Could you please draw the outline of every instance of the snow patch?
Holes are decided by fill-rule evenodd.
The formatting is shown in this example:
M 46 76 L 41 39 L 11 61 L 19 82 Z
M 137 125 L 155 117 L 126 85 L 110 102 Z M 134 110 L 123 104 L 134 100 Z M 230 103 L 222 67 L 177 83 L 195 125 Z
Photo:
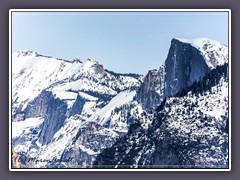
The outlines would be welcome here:
M 44 119 L 39 117 L 40 118 L 30 118 L 26 119 L 23 121 L 16 122 L 12 122 L 12 138 L 16 138 L 20 136 L 25 132 L 29 131 L 30 128 L 32 128 L 40 126 L 44 121 Z
M 109 119 L 111 115 L 111 113 L 115 108 L 127 103 L 128 103 L 133 100 L 133 98 L 136 94 L 136 92 L 134 91 L 130 92 L 128 91 L 124 91 L 122 92 L 121 92 L 113 98 L 111 100 L 106 106 L 99 110 L 91 117 L 91 121 L 94 121 L 99 120 L 99 124 L 103 125 Z

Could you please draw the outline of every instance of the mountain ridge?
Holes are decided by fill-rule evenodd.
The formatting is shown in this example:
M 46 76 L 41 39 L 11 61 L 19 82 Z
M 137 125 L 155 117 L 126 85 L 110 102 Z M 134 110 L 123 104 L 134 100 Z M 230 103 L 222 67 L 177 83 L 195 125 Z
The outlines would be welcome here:
M 202 38 L 191 40 L 182 40 L 173 38 L 171 42 L 170 48 L 166 59 L 163 65 L 160 66 L 158 70 L 150 70 L 145 77 L 144 82 L 140 88 L 137 95 L 143 105 L 144 109 L 151 111 L 155 109 L 161 102 L 165 97 L 172 96 L 183 88 L 190 85 L 195 81 L 199 80 L 207 73 L 212 69 L 216 68 L 217 65 L 221 65 L 228 62 L 228 48 L 217 41 L 204 38 Z
M 94 168 L 184 168 L 229 168 L 228 159 L 229 154 L 228 149 L 228 86 L 228 63 L 217 67 L 209 72 L 204 78 L 183 90 L 174 96 L 166 98 L 162 101 L 161 105 L 157 108 L 151 125 L 147 129 L 143 129 L 139 123 L 132 124 L 127 135 L 119 139 L 109 148 L 104 149 L 97 157 L 94 163 Z
M 208 46 L 201 45 L 206 48 L 204 53 L 197 48 L 188 43 L 173 39 L 171 43 L 170 49 L 165 63 L 155 70 L 149 70 L 149 73 L 144 77 L 140 75 L 132 73 L 118 73 L 105 69 L 102 64 L 94 60 L 89 59 L 83 62 L 78 59 L 71 61 L 54 58 L 50 56 L 39 55 L 35 52 L 30 50 L 20 52 L 18 56 L 13 54 L 13 69 L 12 78 L 13 84 L 12 91 L 13 97 L 12 116 L 13 120 L 12 125 L 19 128 L 13 134 L 12 142 L 15 151 L 20 154 L 27 153 L 27 157 L 46 160 L 47 161 L 34 164 L 34 167 L 46 168 L 66 168 L 70 167 L 83 168 L 91 168 L 98 155 L 106 149 L 113 147 L 116 142 L 123 137 L 128 137 L 129 134 L 134 133 L 136 128 L 141 127 L 143 132 L 151 130 L 154 118 L 154 113 L 157 107 L 169 97 L 185 93 L 184 89 L 201 80 L 207 74 L 220 66 L 224 62 L 229 62 L 224 48 L 220 44 L 217 49 L 222 48 L 222 51 L 216 51 L 215 45 L 211 46 L 211 41 L 206 41 Z M 50 161 L 55 157 L 60 158 L 62 163 L 54 163 Z M 74 157 L 71 162 L 64 163 L 63 162 Z M 28 166 L 27 162 L 21 162 L 24 166 Z M 149 163 L 153 161 L 149 158 Z

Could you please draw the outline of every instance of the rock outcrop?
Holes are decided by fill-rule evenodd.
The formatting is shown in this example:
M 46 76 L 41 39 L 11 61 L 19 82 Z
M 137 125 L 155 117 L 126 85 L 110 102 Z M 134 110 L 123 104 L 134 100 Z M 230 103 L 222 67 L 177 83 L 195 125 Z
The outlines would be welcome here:
M 23 51 L 13 55 L 12 80 L 12 113 L 14 132 L 12 136 L 13 147 L 20 157 L 30 158 L 43 160 L 29 162 L 23 159 L 22 167 L 55 168 L 91 168 L 96 157 L 98 157 L 98 165 L 104 163 L 106 168 L 108 163 L 118 167 L 124 167 L 127 163 L 137 167 L 141 165 L 157 165 L 162 164 L 167 165 L 179 164 L 183 161 L 177 152 L 181 151 L 175 143 L 174 138 L 181 142 L 189 139 L 182 139 L 181 134 L 176 134 L 182 130 L 172 128 L 181 126 L 174 124 L 181 117 L 186 120 L 186 127 L 192 123 L 191 118 L 197 119 L 193 124 L 203 127 L 205 123 L 200 120 L 208 117 L 207 121 L 214 120 L 226 120 L 227 116 L 223 113 L 221 119 L 206 113 L 202 116 L 202 112 L 190 114 L 191 106 L 198 106 L 193 103 L 191 98 L 186 101 L 186 88 L 200 80 L 209 72 L 227 61 L 227 48 L 219 43 L 211 40 L 199 39 L 193 41 L 187 40 L 173 39 L 165 63 L 158 69 L 150 70 L 145 77 L 137 74 L 121 74 L 104 69 L 103 65 L 94 60 L 89 59 L 84 62 L 77 60 L 71 61 L 40 55 L 32 51 Z M 165 109 L 169 109 L 161 119 L 157 117 L 153 120 L 155 110 L 161 104 Z M 203 109 L 207 104 L 206 99 L 217 94 L 207 96 L 205 91 L 201 96 L 205 104 L 200 104 Z M 172 109 L 170 108 L 186 103 L 186 110 Z M 221 133 L 217 128 L 227 129 L 224 125 L 219 123 L 213 129 Z M 182 98 L 165 100 L 169 97 L 175 96 L 180 93 Z M 223 164 L 227 162 L 224 153 L 219 152 L 222 157 Z M 173 123 L 170 128 L 172 133 L 168 133 L 166 127 Z M 216 98 L 225 106 L 226 96 L 225 100 Z M 203 89 L 203 83 L 194 89 Z M 185 116 L 186 112 L 190 113 L 189 118 Z M 106 155 L 98 156 L 101 151 Z M 216 106 L 211 104 L 208 110 Z M 217 91 L 221 91 L 220 83 Z M 166 118 L 168 123 L 163 123 Z M 211 87 L 213 83 L 205 87 Z M 208 140 L 204 136 L 203 141 Z M 215 145 L 215 147 L 226 148 Z M 176 113 L 180 117 L 175 117 Z
M 97 157 L 94 163 L 94 167 L 99 168 L 188 168 L 229 168 L 228 143 L 228 92 L 228 63 L 212 70 L 200 81 L 188 87 L 174 96 L 164 99 L 160 106 L 157 108 L 152 122 L 148 128 L 144 129 L 140 123 L 136 123 L 131 125 L 127 135 L 117 140 L 112 147 L 103 150 Z
M 162 101 L 166 97 L 172 96 L 176 94 L 176 93 L 190 85 L 195 81 L 199 80 L 204 76 L 212 69 L 216 68 L 217 65 L 221 65 L 228 62 L 228 54 L 227 47 L 215 41 L 206 39 L 187 40 L 179 39 L 172 39 L 170 48 L 166 59 L 164 65 L 157 70 L 153 70 L 149 71 L 145 77 L 143 82 L 138 92 L 137 96 L 143 107 L 148 111 L 153 111 Z
M 150 70 L 148 73 L 145 77 L 141 86 L 138 91 L 137 97 L 142 104 L 143 108 L 149 110 L 154 110 L 154 109 L 156 105 L 161 103 L 162 99 L 165 97 L 164 92 L 164 87 L 165 79 L 164 81 L 165 76 L 164 75 L 165 68 L 166 67 L 162 66 L 157 70 L 158 69 Z
M 29 103 L 25 111 L 25 116 L 26 118 L 33 117 L 42 117 L 44 118 L 44 122 L 39 137 L 39 142 L 43 145 L 44 145 L 48 144 L 51 140 L 53 136 L 62 126 L 66 118 L 67 106 L 67 104 L 58 98 L 55 98 L 53 94 L 51 92 L 47 91 L 43 91 L 39 96 Z
M 174 39 L 173 39 L 171 43 L 171 45 L 167 58 L 165 62 L 165 88 L 164 86 L 165 91 L 164 95 L 166 97 L 174 95 L 182 89 L 190 85 L 195 81 L 197 81 L 201 79 L 206 73 L 210 71 L 210 69 L 200 51 L 194 47 L 190 44 L 181 42 L 181 41 Z

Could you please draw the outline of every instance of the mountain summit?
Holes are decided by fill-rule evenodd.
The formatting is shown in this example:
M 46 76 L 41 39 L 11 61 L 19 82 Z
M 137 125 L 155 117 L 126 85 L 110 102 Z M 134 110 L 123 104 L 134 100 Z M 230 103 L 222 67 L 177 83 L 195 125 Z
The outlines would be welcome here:
M 88 59 L 83 62 L 78 59 L 72 61 L 41 55 L 31 50 L 20 51 L 12 55 L 12 144 L 15 154 L 12 160 L 21 159 L 21 167 L 54 168 L 85 168 L 100 167 L 104 168 L 110 165 L 114 167 L 156 167 L 160 168 L 190 166 L 188 167 L 226 168 L 228 164 L 228 60 L 228 47 L 216 41 L 203 38 L 189 40 L 174 38 L 171 43 L 167 58 L 160 67 L 149 71 L 145 77 L 137 74 L 124 74 L 116 73 L 106 69 L 96 60 Z
M 223 65 L 224 63 L 228 63 L 228 47 L 214 40 L 210 40 L 205 38 L 200 38 L 191 40 L 181 39 L 172 39 L 170 47 L 167 58 L 162 66 L 160 66 L 158 70 L 149 71 L 149 72 L 144 79 L 144 82 L 141 86 L 138 92 L 138 97 L 144 108 L 148 110 L 154 110 L 161 102 L 165 97 L 172 96 L 178 92 L 182 89 L 190 85 L 195 81 L 199 80 L 207 73 L 212 69 L 216 68 L 219 65 Z

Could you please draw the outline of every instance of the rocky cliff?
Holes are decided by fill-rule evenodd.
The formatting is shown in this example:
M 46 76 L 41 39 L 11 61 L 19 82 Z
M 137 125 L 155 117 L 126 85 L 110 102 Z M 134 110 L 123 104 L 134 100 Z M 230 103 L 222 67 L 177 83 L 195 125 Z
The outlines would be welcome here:
M 67 104 L 58 98 L 54 97 L 51 92 L 47 91 L 43 91 L 40 95 L 28 104 L 25 111 L 25 116 L 26 118 L 35 117 L 40 117 L 44 118 L 44 122 L 39 137 L 39 142 L 44 145 L 48 144 L 51 140 L 54 134 L 62 127 L 64 122 L 66 118 L 67 106 Z
M 216 68 L 217 65 L 221 65 L 228 62 L 228 50 L 226 46 L 216 41 L 202 38 L 192 40 L 178 39 L 172 39 L 170 47 L 167 58 L 162 66 L 157 70 L 152 70 L 146 75 L 137 95 L 138 99 L 146 110 L 151 111 L 155 109 L 161 102 L 165 97 L 173 96 L 182 89 L 190 85 L 195 81 L 198 81 L 212 69 Z
M 53 168 L 91 168 L 96 158 L 101 158 L 96 161 L 98 165 L 110 163 L 117 167 L 123 167 L 127 164 L 136 167 L 156 164 L 172 165 L 185 162 L 177 153 L 181 151 L 182 145 L 174 145 L 176 139 L 179 143 L 186 140 L 189 144 L 193 143 L 193 147 L 199 145 L 199 140 L 208 141 L 205 137 L 211 136 L 202 121 L 206 119 L 215 125 L 208 128 L 220 133 L 221 137 L 214 136 L 214 140 L 224 142 L 221 146 L 213 145 L 217 149 L 225 148 L 227 134 L 221 129 L 226 129 L 224 123 L 227 118 L 226 109 L 226 99 L 225 95 L 217 97 L 216 92 L 226 91 L 226 82 L 223 89 L 223 83 L 212 89 L 217 80 L 210 84 L 199 84 L 192 92 L 202 89 L 200 95 L 195 94 L 190 98 L 185 93 L 192 91 L 187 88 L 198 83 L 194 80 L 205 81 L 204 76 L 228 61 L 227 47 L 215 41 L 204 39 L 191 40 L 173 39 L 165 63 L 156 70 L 150 70 L 145 77 L 135 74 L 121 74 L 107 70 L 97 61 L 89 59 L 84 62 L 79 60 L 69 61 L 41 55 L 32 51 L 24 51 L 13 54 L 12 85 L 12 128 L 12 139 L 13 147 L 20 157 L 34 158 L 31 163 L 23 162 L 24 167 Z M 206 129 L 207 135 L 198 139 L 197 143 L 188 141 L 187 137 L 182 138 L 181 127 L 190 125 L 195 118 L 193 130 L 197 127 L 197 134 Z M 221 108 L 224 113 L 219 117 L 211 111 L 215 106 Z M 221 165 L 226 165 L 227 160 L 223 151 L 219 151 L 222 161 Z M 155 110 L 160 104 L 163 109 L 157 111 L 167 116 L 154 116 Z M 202 102 L 196 103 L 197 96 L 201 96 Z M 197 111 L 206 107 L 206 111 L 202 112 Z M 211 99 L 214 103 L 209 103 L 207 99 Z M 176 114 L 181 118 L 179 123 Z M 221 102 L 219 107 L 215 101 Z M 166 123 L 161 122 L 167 118 Z M 167 141 L 161 140 L 163 136 Z M 217 77 L 222 77 L 220 72 Z M 175 95 L 171 99 L 165 99 Z M 213 161 L 217 160 L 214 155 Z M 104 155 L 99 156 L 102 151 Z M 175 120 L 179 124 L 174 124 Z M 198 126 L 203 127 L 198 130 Z M 190 136 L 188 130 L 186 134 Z M 209 150 L 209 146 L 204 152 Z M 164 159 L 165 154 L 168 158 Z
M 165 75 L 164 77 L 165 72 L 165 68 L 166 67 L 162 66 L 157 70 L 157 69 L 154 70 L 150 70 L 143 80 L 143 82 L 138 91 L 137 96 L 143 107 L 145 109 L 154 111 L 155 106 L 158 104 L 160 104 L 162 100 L 165 96 L 164 88 L 165 80 Z
M 77 167 L 90 167 L 95 157 L 103 149 L 110 146 L 118 137 L 126 133 L 130 124 L 127 118 L 132 116 L 138 117 L 137 113 L 133 110 L 129 109 L 123 109 L 122 106 L 129 107 L 141 83 L 142 76 L 135 74 L 123 74 L 117 73 L 104 69 L 100 63 L 94 60 L 88 59 L 84 63 L 78 60 L 70 61 L 55 58 L 48 56 L 44 56 L 32 51 L 24 51 L 13 54 L 13 109 L 12 113 L 14 130 L 12 136 L 13 146 L 22 157 L 27 153 L 30 158 L 39 159 L 43 161 L 33 161 L 35 167 L 65 167 L 66 165 Z M 65 160 L 70 158 L 74 157 L 74 161 L 65 163 Z M 53 162 L 54 157 L 59 158 L 60 163 Z M 135 109 L 142 109 L 136 103 Z M 25 164 L 24 167 L 31 165 Z M 119 112 L 115 109 L 121 109 Z
M 225 64 L 212 70 L 204 76 L 202 80 L 184 89 L 175 96 L 164 99 L 160 106 L 157 109 L 152 122 L 148 128 L 144 129 L 141 124 L 137 122 L 130 127 L 128 134 L 115 142 L 111 147 L 104 150 L 97 157 L 93 167 L 100 168 L 105 168 L 109 167 L 114 168 L 228 168 L 229 164 L 228 139 L 228 134 L 229 130 L 228 123 L 228 64 Z
M 165 91 L 164 95 L 166 97 L 174 95 L 182 89 L 190 85 L 195 81 L 197 81 L 201 79 L 206 73 L 210 71 L 210 67 L 208 67 L 208 66 L 204 58 L 204 57 L 198 49 L 194 47 L 190 44 L 182 42 L 176 39 L 172 39 L 171 45 L 167 58 L 165 62 L 165 88 L 164 86 Z

